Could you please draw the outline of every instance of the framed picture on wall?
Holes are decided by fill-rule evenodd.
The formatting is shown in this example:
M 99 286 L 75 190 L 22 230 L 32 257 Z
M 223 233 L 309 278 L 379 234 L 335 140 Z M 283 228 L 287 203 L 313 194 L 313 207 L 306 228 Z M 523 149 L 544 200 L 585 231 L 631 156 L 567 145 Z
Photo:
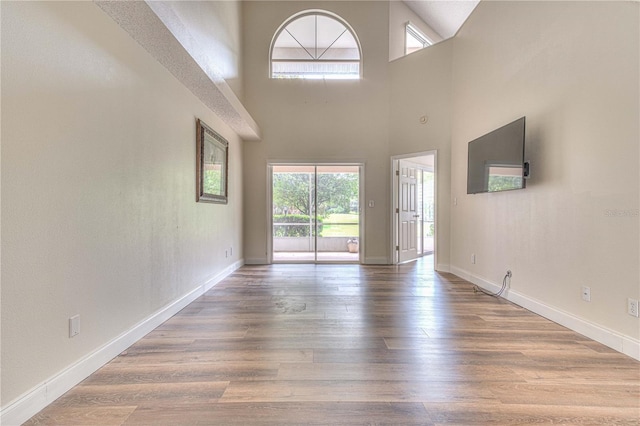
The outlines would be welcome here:
M 202 202 L 219 203 L 226 204 L 228 201 L 228 141 L 212 129 L 199 119 L 197 119 L 196 124 L 197 148 L 197 191 L 196 202 Z

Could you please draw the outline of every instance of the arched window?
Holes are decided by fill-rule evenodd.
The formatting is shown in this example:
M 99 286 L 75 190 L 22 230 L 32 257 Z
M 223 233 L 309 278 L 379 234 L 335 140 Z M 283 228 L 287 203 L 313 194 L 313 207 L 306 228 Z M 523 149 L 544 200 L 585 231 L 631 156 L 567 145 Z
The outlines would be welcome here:
M 316 10 L 307 10 L 293 16 L 283 23 L 275 34 L 271 44 L 270 55 L 270 78 L 338 79 L 359 79 L 361 75 L 361 51 L 359 42 L 355 33 L 349 24 L 336 15 L 326 11 Z

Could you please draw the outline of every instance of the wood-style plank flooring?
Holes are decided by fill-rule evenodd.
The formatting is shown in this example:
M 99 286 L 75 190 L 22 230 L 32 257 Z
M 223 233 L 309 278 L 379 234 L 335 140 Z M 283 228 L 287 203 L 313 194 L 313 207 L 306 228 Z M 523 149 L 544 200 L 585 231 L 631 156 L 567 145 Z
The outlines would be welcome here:
M 640 424 L 640 363 L 508 302 L 474 292 L 471 284 L 452 275 L 433 272 L 430 257 L 418 262 L 397 266 L 322 265 L 280 265 L 243 267 L 27 422 L 31 425 L 245 425 L 360 424 L 427 425 L 532 424 Z

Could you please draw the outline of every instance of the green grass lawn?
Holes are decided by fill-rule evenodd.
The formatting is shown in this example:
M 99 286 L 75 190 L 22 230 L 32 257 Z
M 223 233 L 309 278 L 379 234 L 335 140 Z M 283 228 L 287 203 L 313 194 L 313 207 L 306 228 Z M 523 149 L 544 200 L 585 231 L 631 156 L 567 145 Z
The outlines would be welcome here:
M 322 237 L 358 237 L 359 235 L 358 214 L 332 214 L 323 219 L 323 226 Z

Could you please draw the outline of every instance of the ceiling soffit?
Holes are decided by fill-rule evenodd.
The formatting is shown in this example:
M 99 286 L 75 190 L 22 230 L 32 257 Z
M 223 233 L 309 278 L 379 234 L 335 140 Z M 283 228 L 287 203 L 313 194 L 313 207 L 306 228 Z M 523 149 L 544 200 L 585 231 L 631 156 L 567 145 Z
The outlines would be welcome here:
M 107 1 L 95 0 L 96 4 L 104 11 L 137 42 L 217 115 L 235 132 L 244 140 L 257 140 L 261 138 L 259 127 L 223 78 L 221 74 L 209 60 L 205 50 L 194 40 L 189 31 L 170 8 L 170 3 L 162 2 L 126 1 Z

